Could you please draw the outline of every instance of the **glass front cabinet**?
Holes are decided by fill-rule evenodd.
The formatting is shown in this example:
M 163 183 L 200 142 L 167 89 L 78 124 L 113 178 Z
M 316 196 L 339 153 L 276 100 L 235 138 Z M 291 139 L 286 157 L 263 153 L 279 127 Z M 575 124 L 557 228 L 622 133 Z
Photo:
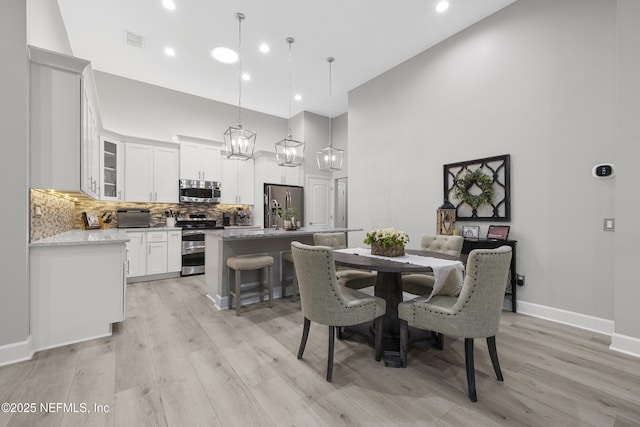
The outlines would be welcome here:
M 101 154 L 100 159 L 101 183 L 102 192 L 100 199 L 110 201 L 124 201 L 123 187 L 124 183 L 123 176 L 124 167 L 123 163 L 124 159 L 123 144 L 121 141 L 102 135 L 100 141 Z

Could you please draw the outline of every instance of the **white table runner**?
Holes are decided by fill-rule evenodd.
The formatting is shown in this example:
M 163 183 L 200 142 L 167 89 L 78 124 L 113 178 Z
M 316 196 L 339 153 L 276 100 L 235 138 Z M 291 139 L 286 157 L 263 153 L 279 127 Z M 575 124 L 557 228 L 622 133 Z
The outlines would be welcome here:
M 434 296 L 440 294 L 450 295 L 454 296 L 458 295 L 462 287 L 463 281 L 464 265 L 459 261 L 446 260 L 438 258 L 408 254 L 398 257 L 387 257 L 376 255 L 372 255 L 369 248 L 357 248 L 336 249 L 336 252 L 389 260 L 391 261 L 418 265 L 432 268 L 434 275 L 434 284 L 433 291 L 425 301 L 429 300 Z

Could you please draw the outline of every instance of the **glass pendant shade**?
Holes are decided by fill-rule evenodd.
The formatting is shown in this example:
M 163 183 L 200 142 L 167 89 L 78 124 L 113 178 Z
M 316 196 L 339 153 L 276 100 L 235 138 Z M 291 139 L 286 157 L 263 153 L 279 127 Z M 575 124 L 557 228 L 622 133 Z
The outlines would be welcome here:
M 304 143 L 293 139 L 291 135 L 288 135 L 288 137 L 283 139 L 275 144 L 277 164 L 281 166 L 294 167 L 301 166 L 303 162 Z
M 224 133 L 224 139 L 227 158 L 233 159 L 246 160 L 253 157 L 254 150 L 257 133 L 254 131 L 244 129 L 240 123 L 236 127 L 230 126 Z
M 303 165 L 304 146 L 305 146 L 304 142 L 294 140 L 291 134 L 291 129 L 289 126 L 289 131 L 287 137 L 275 143 L 276 158 L 278 165 L 288 167 L 297 167 Z M 293 37 L 288 37 L 284 40 L 289 44 L 289 93 L 288 97 L 289 107 L 289 122 L 291 115 L 291 100 L 292 96 L 291 83 L 291 53 L 292 45 L 295 41 Z
M 343 162 L 345 150 L 339 149 L 330 146 L 316 153 L 316 157 L 319 170 L 331 172 L 341 170 Z
M 242 107 L 241 108 L 242 85 L 242 80 L 241 76 L 242 72 L 241 52 L 242 42 L 242 22 L 245 18 L 245 15 L 241 13 L 235 13 L 238 20 L 239 27 L 238 67 L 238 82 L 239 86 L 238 109 L 238 122 L 236 126 L 230 126 L 224 133 L 224 138 L 226 154 L 227 158 L 232 159 L 246 160 L 253 157 L 257 132 L 243 128 L 241 117 Z

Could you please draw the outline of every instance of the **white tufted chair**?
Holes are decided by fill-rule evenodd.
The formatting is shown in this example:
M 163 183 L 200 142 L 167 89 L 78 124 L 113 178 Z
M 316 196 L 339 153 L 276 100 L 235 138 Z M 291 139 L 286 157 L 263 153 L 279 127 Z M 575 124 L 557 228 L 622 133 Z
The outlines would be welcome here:
M 443 253 L 457 257 L 460 257 L 464 239 L 462 236 L 441 235 L 433 235 L 423 234 L 421 241 L 421 249 L 427 251 Z M 433 289 L 434 277 L 431 273 L 425 273 L 423 274 L 410 274 L 402 276 L 403 291 L 418 295 L 429 295 Z
M 474 358 L 474 338 L 486 338 L 491 361 L 498 381 L 503 381 L 497 354 L 495 336 L 498 332 L 504 295 L 504 286 L 509 270 L 512 253 L 511 247 L 506 246 L 491 250 L 472 250 L 467 263 L 464 284 L 459 296 L 455 297 L 437 295 L 427 302 L 421 302 L 421 297 L 398 304 L 398 315 L 400 319 L 401 342 L 400 346 L 401 366 L 406 368 L 408 344 L 408 326 L 414 327 L 446 335 L 465 338 L 465 353 L 469 399 L 477 402 L 475 383 Z
M 302 358 L 308 337 L 311 321 L 329 326 L 329 344 L 326 381 L 331 382 L 333 366 L 334 340 L 336 327 L 351 326 L 367 322 L 374 321 L 375 329 L 375 360 L 380 362 L 382 351 L 382 318 L 386 310 L 386 303 L 383 299 L 341 286 L 337 284 L 333 251 L 330 247 L 305 245 L 298 242 L 292 242 L 291 247 L 299 288 L 301 307 L 304 318 L 303 333 L 298 353 L 298 359 Z
M 337 268 L 337 274 L 338 284 L 353 289 L 361 289 L 375 285 L 377 274 L 370 271 L 351 269 L 345 269 Z M 313 236 L 315 245 L 322 246 L 327 246 L 333 249 L 344 249 L 347 247 L 346 240 L 346 234 L 343 232 L 333 232 L 329 233 L 315 233 Z

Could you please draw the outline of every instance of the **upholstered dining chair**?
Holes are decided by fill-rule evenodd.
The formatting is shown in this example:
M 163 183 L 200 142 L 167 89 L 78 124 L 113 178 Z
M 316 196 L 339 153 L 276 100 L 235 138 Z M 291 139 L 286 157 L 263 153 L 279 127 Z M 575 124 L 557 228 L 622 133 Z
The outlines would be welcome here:
M 336 273 L 339 285 L 358 290 L 369 287 L 374 286 L 376 282 L 376 273 L 369 271 L 353 269 L 338 268 Z M 329 232 L 325 233 L 313 233 L 314 244 L 318 246 L 326 246 L 334 249 L 343 249 L 347 248 L 346 233 L 342 232 Z
M 305 245 L 298 242 L 291 242 L 291 248 L 298 282 L 302 312 L 304 317 L 303 333 L 297 357 L 301 359 L 304 352 L 310 328 L 311 321 L 329 326 L 329 336 L 327 370 L 326 378 L 329 383 L 332 379 L 334 346 L 334 339 L 337 327 L 351 326 L 367 322 L 374 321 L 375 333 L 375 360 L 380 362 L 382 353 L 382 318 L 386 310 L 386 303 L 383 299 L 365 294 L 359 291 L 339 286 L 336 278 L 333 251 L 330 247 Z
M 463 236 L 443 235 L 435 235 L 423 234 L 421 240 L 421 249 L 427 251 L 442 253 L 457 257 L 460 257 L 464 240 Z M 413 294 L 420 295 L 429 295 L 432 291 L 435 279 L 432 273 L 417 273 L 415 274 L 407 274 L 402 277 L 402 281 L 403 291 Z
M 469 398 L 473 403 L 477 401 L 475 382 L 474 355 L 474 338 L 486 338 L 490 357 L 498 381 L 503 381 L 497 354 L 495 337 L 498 332 L 506 282 L 512 254 L 511 248 L 505 245 L 492 250 L 473 250 L 469 255 L 463 287 L 458 297 L 444 296 L 437 295 L 427 302 L 422 302 L 420 297 L 398 304 L 398 315 L 400 319 L 400 348 L 401 366 L 406 368 L 408 345 L 408 326 L 431 331 L 441 334 L 465 338 L 465 357 Z

